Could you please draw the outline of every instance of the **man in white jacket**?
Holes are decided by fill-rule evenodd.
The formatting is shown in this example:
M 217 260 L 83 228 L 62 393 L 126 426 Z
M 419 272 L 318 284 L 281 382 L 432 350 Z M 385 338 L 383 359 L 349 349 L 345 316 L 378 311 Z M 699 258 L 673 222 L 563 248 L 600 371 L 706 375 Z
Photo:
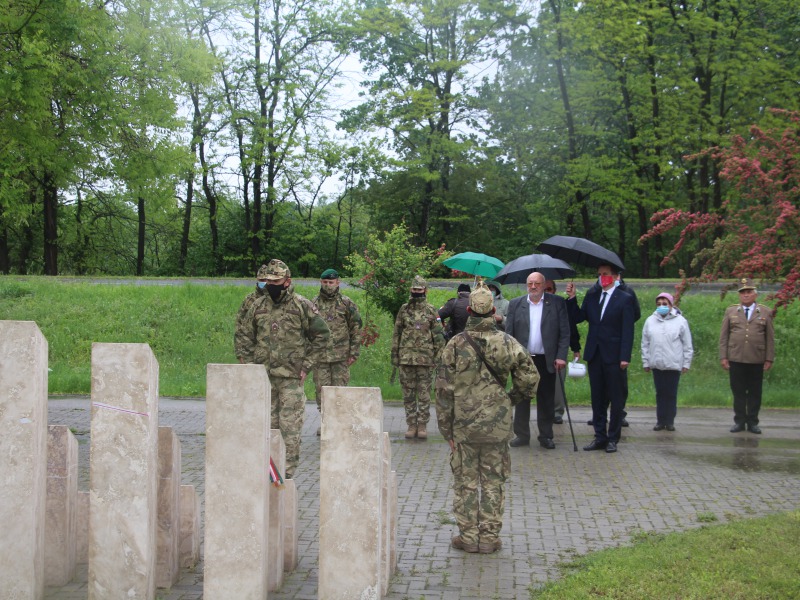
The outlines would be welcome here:
M 658 431 L 662 430 L 675 431 L 674 422 L 677 411 L 677 392 L 681 374 L 689 370 L 693 355 L 692 340 L 688 322 L 673 305 L 674 301 L 673 296 L 668 293 L 661 293 L 656 298 L 656 311 L 645 321 L 641 341 L 641 352 L 643 368 L 647 373 L 652 371 L 656 393 L 656 406 L 657 422 L 653 430 Z

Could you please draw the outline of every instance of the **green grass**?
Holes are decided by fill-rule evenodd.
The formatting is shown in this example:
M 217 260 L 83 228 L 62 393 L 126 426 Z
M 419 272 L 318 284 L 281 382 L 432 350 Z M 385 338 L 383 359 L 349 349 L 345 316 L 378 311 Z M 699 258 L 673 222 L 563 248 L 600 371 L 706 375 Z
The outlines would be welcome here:
M 207 363 L 235 363 L 232 338 L 236 311 L 250 288 L 230 284 L 214 285 L 98 285 L 79 278 L 62 279 L 0 276 L 0 319 L 35 321 L 49 343 L 49 391 L 53 394 L 89 394 L 92 342 L 149 343 L 160 365 L 160 393 L 167 396 L 204 396 Z M 694 335 L 695 360 L 691 371 L 680 379 L 679 406 L 731 406 L 727 374 L 720 368 L 717 359 L 717 340 L 724 307 L 735 301 L 735 294 L 722 302 L 716 294 L 690 294 L 680 303 Z M 800 408 L 800 321 L 800 302 L 783 311 L 776 318 L 777 362 L 765 378 L 764 403 L 766 407 Z M 362 315 L 377 322 L 381 335 L 375 344 L 362 350 L 361 359 L 351 369 L 351 385 L 381 388 L 385 400 L 401 399 L 399 382 L 391 383 L 390 351 L 393 322 L 389 316 L 366 308 L 362 291 L 349 288 L 347 292 L 362 308 Z M 643 372 L 638 351 L 643 320 L 637 323 L 633 363 L 629 376 L 630 406 L 655 406 L 652 376 Z M 567 398 L 573 404 L 589 405 L 588 378 L 566 381 Z M 659 287 L 644 288 L 639 294 L 645 317 L 651 313 Z M 450 290 L 431 289 L 429 300 L 437 307 L 453 296 L 457 281 Z M 298 286 L 298 291 L 311 299 L 318 288 Z M 314 398 L 313 384 L 309 378 L 305 389 L 309 398 Z M 509 297 L 523 293 L 519 288 L 505 290 Z M 585 291 L 589 283 L 578 282 L 579 290 Z M 585 336 L 585 325 L 581 325 L 582 340 Z M 672 289 L 667 283 L 660 289 Z
M 531 600 L 549 600 L 593 598 L 633 600 L 659 598 L 718 600 L 800 598 L 800 563 L 796 560 L 800 549 L 800 511 L 796 511 L 757 519 L 737 521 L 723 525 L 706 526 L 692 531 L 660 535 L 646 534 L 636 536 L 632 546 L 601 551 L 584 556 L 564 567 L 565 577 L 539 590 L 530 590 Z

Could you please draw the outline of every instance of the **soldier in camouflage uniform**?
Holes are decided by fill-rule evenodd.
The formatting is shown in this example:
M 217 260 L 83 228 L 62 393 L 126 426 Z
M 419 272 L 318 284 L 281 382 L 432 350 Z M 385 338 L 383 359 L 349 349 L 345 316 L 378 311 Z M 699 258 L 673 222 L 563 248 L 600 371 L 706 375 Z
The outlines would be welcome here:
M 452 539 L 452 547 L 470 552 L 491 553 L 501 548 L 499 536 L 504 512 L 504 484 L 510 472 L 509 440 L 513 437 L 513 405 L 527 401 L 536 391 L 539 375 L 526 349 L 512 337 L 496 329 L 492 294 L 485 285 L 481 284 L 470 295 L 470 316 L 465 331 L 455 336 L 444 349 L 436 382 L 438 428 L 451 447 L 450 463 L 454 476 L 454 513 L 460 534 Z M 510 373 L 514 387 L 506 393 L 505 384 Z M 481 350 L 482 358 L 473 347 L 472 342 Z
M 245 362 L 266 365 L 271 386 L 271 427 L 281 431 L 286 447 L 286 476 L 292 478 L 299 461 L 300 453 L 300 435 L 303 423 L 306 398 L 303 385 L 305 378 L 325 351 L 330 335 L 330 331 L 314 306 L 309 300 L 294 292 L 289 268 L 281 260 L 273 259 L 267 264 L 265 294 L 252 304 L 244 320 L 242 334 L 248 337 L 248 346 L 253 352 L 243 356 Z
M 234 347 L 235 355 L 240 363 L 244 364 L 246 362 L 245 357 L 252 355 L 253 349 L 250 336 L 246 333 L 247 329 L 244 324 L 248 311 L 255 301 L 265 294 L 266 284 L 267 265 L 262 264 L 257 273 L 256 287 L 254 291 L 247 295 L 241 305 L 237 314 L 234 338 Z
M 313 375 L 316 392 L 316 404 L 321 413 L 321 392 L 323 386 L 347 386 L 350 379 L 350 366 L 358 360 L 361 342 L 360 337 L 362 321 L 358 307 L 349 297 L 342 295 L 339 289 L 340 280 L 337 270 L 327 269 L 320 276 L 320 292 L 312 301 L 331 331 L 330 340 L 326 351 L 314 368 Z M 319 429 L 316 435 L 320 435 Z
M 421 276 L 415 276 L 411 288 L 411 300 L 401 306 L 397 316 L 394 329 L 391 354 L 392 365 L 399 368 L 402 391 L 408 429 L 405 435 L 405 439 L 427 439 L 427 424 L 430 418 L 431 387 L 434 368 L 445 342 L 442 327 L 436 309 L 426 301 L 427 284 Z

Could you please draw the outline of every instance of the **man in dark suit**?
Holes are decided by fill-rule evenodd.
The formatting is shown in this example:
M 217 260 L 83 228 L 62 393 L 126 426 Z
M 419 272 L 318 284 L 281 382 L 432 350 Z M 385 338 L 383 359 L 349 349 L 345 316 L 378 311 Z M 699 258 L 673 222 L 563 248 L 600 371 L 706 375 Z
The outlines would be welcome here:
M 588 364 L 595 439 L 583 449 L 589 451 L 605 449 L 607 453 L 616 452 L 624 416 L 624 383 L 625 371 L 630 364 L 634 334 L 634 304 L 632 296 L 614 286 L 619 272 L 614 265 L 600 265 L 597 270 L 600 288 L 588 291 L 582 305 L 578 308 L 574 283 L 568 283 L 566 290 L 569 297 L 566 303 L 572 320 L 576 323 L 587 321 L 589 325 L 584 347 L 584 358 Z M 610 405 L 610 418 L 606 415 Z
M 527 279 L 528 295 L 511 300 L 505 322 L 506 332 L 527 348 L 540 375 L 539 385 L 536 393 L 538 437 L 540 445 L 546 449 L 555 449 L 553 439 L 554 399 L 557 371 L 565 369 L 570 334 L 566 303 L 563 298 L 544 292 L 546 278 L 540 273 L 531 273 Z M 523 402 L 515 406 L 514 423 L 514 432 L 516 436 L 510 443 L 511 447 L 526 446 L 530 444 L 530 402 Z

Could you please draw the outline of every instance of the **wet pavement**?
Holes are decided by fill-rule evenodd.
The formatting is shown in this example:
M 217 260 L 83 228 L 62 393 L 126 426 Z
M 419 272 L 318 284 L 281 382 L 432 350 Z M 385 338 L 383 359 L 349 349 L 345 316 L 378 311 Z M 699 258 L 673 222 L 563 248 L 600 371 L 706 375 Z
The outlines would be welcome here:
M 536 446 L 512 449 L 512 475 L 507 485 L 502 550 L 492 555 L 465 554 L 448 546 L 456 532 L 451 514 L 452 480 L 447 461 L 448 448 L 432 421 L 428 442 L 404 440 L 405 426 L 402 405 L 386 404 L 383 419 L 392 441 L 392 465 L 398 476 L 398 569 L 391 581 L 388 599 L 526 599 L 530 590 L 560 576 L 560 565 L 578 555 L 625 544 L 640 532 L 666 532 L 800 508 L 800 410 L 762 410 L 761 418 L 762 436 L 749 433 L 729 434 L 733 412 L 728 409 L 679 409 L 675 432 L 654 432 L 655 408 L 631 409 L 618 453 L 584 452 L 580 448 L 592 439 L 589 407 L 575 407 L 571 414 L 579 451 L 574 451 L 568 423 L 556 427 L 556 449 L 548 451 Z M 269 594 L 270 599 L 317 599 L 319 484 L 319 418 L 315 405 L 307 404 L 302 441 L 302 455 L 296 478 L 299 499 L 300 559 L 297 570 L 287 575 L 281 590 Z M 195 485 L 202 497 L 204 486 L 205 403 L 201 400 L 160 399 L 159 424 L 174 427 L 181 440 L 183 483 Z M 80 489 L 88 489 L 89 427 L 89 398 L 52 398 L 49 403 L 49 423 L 71 426 L 79 441 Z M 179 583 L 170 590 L 157 590 L 160 600 L 197 600 L 202 598 L 202 562 L 193 570 L 184 570 Z M 82 600 L 87 598 L 87 565 L 82 565 L 73 583 L 60 588 L 47 588 L 45 597 L 54 600 Z

